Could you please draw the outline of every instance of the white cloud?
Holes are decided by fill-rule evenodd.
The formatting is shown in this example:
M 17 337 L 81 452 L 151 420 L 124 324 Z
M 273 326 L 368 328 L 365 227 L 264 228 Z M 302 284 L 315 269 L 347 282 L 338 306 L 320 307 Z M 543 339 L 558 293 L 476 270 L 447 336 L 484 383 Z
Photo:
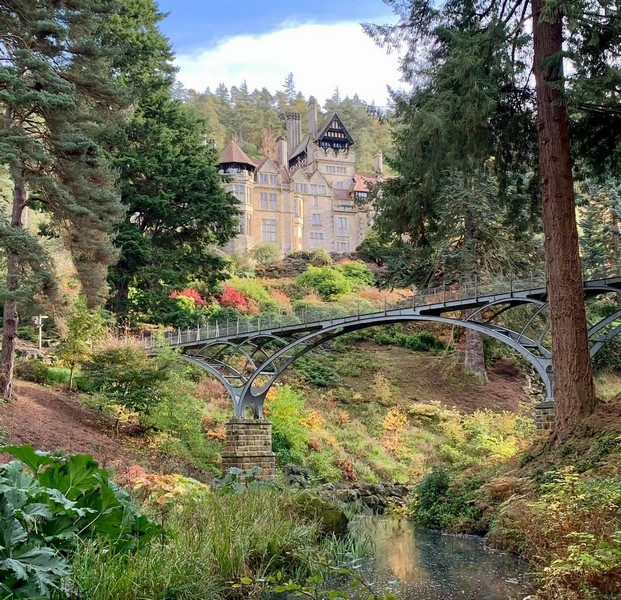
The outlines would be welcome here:
M 281 89 L 287 75 L 293 71 L 296 88 L 306 96 L 313 95 L 322 103 L 333 94 L 334 89 L 338 86 L 342 96 L 358 94 L 364 100 L 382 106 L 387 104 L 387 84 L 396 89 L 403 86 L 399 83 L 398 58 L 396 52 L 388 55 L 363 32 L 359 23 L 344 22 L 328 25 L 313 24 L 283 25 L 282 30 L 255 36 L 245 35 L 226 39 L 214 48 L 179 55 L 176 60 L 179 71 L 178 78 L 185 87 L 203 91 L 209 86 L 212 90 L 219 84 L 238 85 L 245 79 L 250 89 L 265 87 L 272 92 Z

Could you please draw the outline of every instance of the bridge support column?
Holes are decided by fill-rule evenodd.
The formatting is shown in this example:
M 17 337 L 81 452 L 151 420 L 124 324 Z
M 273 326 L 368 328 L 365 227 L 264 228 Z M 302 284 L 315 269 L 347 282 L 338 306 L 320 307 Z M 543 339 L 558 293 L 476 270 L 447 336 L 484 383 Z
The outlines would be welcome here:
M 222 468 L 225 473 L 229 468 L 233 467 L 248 470 L 258 465 L 262 470 L 258 477 L 262 479 L 269 479 L 275 476 L 275 455 L 272 449 L 272 423 L 262 419 L 234 419 L 226 424 L 225 451 L 222 456 Z
M 535 421 L 537 430 L 550 430 L 554 428 L 555 414 L 555 408 L 554 401 L 548 399 L 547 401 L 540 403 L 535 406 Z

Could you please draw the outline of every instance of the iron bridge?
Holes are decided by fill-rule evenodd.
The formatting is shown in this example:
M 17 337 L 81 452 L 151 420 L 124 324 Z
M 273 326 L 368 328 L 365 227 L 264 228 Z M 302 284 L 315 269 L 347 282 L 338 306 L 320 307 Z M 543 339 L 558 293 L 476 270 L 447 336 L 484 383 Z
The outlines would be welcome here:
M 534 367 L 545 386 L 547 400 L 553 401 L 553 381 L 546 285 L 544 276 L 521 280 L 498 280 L 493 285 L 464 287 L 453 289 L 449 287 L 437 288 L 423 295 L 413 295 L 394 304 L 384 304 L 382 310 L 356 307 L 347 314 L 327 309 L 309 310 L 300 315 L 285 315 L 268 318 L 239 319 L 234 322 L 218 323 L 144 339 L 144 345 L 150 353 L 156 353 L 158 347 L 165 345 L 181 349 L 185 359 L 216 377 L 228 391 L 234 404 L 236 418 L 243 418 L 249 408 L 257 419 L 262 417 L 264 400 L 269 389 L 286 368 L 307 352 L 341 335 L 370 327 L 415 321 L 440 323 L 475 330 L 500 341 L 519 353 Z M 595 323 L 588 323 L 591 358 L 611 339 L 621 331 L 621 311 L 616 296 L 621 290 L 621 276 L 590 279 L 584 282 L 585 302 L 607 295 L 613 295 L 614 309 Z

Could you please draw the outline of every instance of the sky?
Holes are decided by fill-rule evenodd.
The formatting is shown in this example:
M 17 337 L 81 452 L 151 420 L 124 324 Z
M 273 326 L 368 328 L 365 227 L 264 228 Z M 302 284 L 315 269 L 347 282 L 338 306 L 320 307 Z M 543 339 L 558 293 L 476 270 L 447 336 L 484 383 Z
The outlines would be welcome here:
M 387 6 L 379 0 L 230 0 L 159 0 L 160 9 L 168 15 L 159 27 L 170 40 L 175 51 L 179 80 L 186 87 L 202 92 L 209 86 L 213 91 L 221 82 L 230 87 L 246 81 L 250 89 L 265 87 L 272 92 L 281 89 L 288 74 L 293 72 L 296 88 L 306 96 L 315 95 L 322 104 L 338 87 L 342 97 L 357 94 L 364 100 L 384 107 L 388 102 L 387 86 L 401 88 L 397 54 L 388 55 L 363 32 L 360 22 L 384 23 L 393 20 Z

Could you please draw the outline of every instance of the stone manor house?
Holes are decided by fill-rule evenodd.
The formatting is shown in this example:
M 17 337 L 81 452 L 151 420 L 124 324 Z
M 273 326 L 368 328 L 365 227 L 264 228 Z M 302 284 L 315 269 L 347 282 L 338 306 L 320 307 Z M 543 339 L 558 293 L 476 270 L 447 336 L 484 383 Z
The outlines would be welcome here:
M 219 172 L 227 177 L 226 188 L 240 200 L 239 235 L 228 244 L 225 250 L 231 253 L 241 252 L 263 243 L 275 243 L 284 253 L 321 248 L 334 253 L 353 252 L 363 239 L 370 224 L 371 215 L 367 200 L 370 188 L 384 175 L 381 152 L 375 158 L 375 173 L 358 173 L 355 168 L 354 141 L 337 113 L 333 113 L 322 123 L 317 123 L 317 102 L 310 99 L 308 133 L 303 136 L 300 113 L 288 114 L 286 123 L 287 139 L 279 139 L 276 146 L 275 159 L 267 158 L 257 161 L 249 158 L 234 141 L 230 142 L 224 149 L 219 160 Z

